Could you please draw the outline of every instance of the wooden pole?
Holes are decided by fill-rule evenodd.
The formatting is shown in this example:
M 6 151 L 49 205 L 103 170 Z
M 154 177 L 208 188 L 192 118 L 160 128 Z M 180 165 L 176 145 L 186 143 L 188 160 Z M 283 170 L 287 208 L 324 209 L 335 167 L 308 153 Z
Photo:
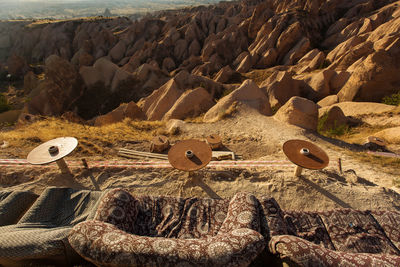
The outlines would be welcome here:
M 303 168 L 299 166 L 296 166 L 294 174 L 296 178 L 297 177 L 301 176 L 302 170 Z
M 85 158 L 82 158 L 81 160 L 83 165 L 85 169 L 89 169 L 88 163 L 87 162 Z
M 72 174 L 66 163 L 63 158 L 60 159 L 56 161 L 56 162 L 58 166 L 61 171 L 62 174 Z
M 342 170 L 342 163 L 341 158 L 338 158 L 338 163 L 339 173 L 342 174 L 343 173 Z

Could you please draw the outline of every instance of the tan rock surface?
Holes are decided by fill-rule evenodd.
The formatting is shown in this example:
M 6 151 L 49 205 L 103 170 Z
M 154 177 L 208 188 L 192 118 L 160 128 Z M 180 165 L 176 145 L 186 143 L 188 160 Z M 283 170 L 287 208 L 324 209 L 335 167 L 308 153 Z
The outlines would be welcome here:
M 175 63 L 172 58 L 168 57 L 164 59 L 162 64 L 162 68 L 168 71 L 171 71 L 175 69 L 176 67 Z
M 186 123 L 182 120 L 174 119 L 170 119 L 172 120 L 167 121 L 166 125 L 166 129 L 168 133 L 172 135 L 180 133 L 183 129 Z
M 38 86 L 39 82 L 38 78 L 36 76 L 33 72 L 29 71 L 24 77 L 24 93 L 27 94 L 28 94 Z
M 240 73 L 244 73 L 249 71 L 253 64 L 252 61 L 251 55 L 247 55 L 241 62 L 237 68 L 236 70 Z
M 105 86 L 108 87 L 111 85 L 114 75 L 118 68 L 118 66 L 110 61 L 106 58 L 100 58 L 94 63 L 93 68 L 97 70 L 102 78 L 103 81 Z
M 209 110 L 215 103 L 211 95 L 202 87 L 198 87 L 198 88 L 191 90 L 186 91 L 177 99 L 175 103 L 170 109 L 163 117 L 163 120 L 178 119 L 183 119 L 191 117 L 195 117 Z
M 384 51 L 379 51 L 368 56 L 365 61 L 356 68 L 350 78 L 339 92 L 338 97 L 341 102 L 348 101 L 380 101 L 385 95 L 389 95 L 396 92 L 400 83 L 398 73 L 397 60 L 388 53 Z
M 141 103 L 141 107 L 145 113 L 148 120 L 161 120 L 163 117 L 171 108 L 182 94 L 183 92 L 178 85 L 175 80 L 176 79 L 172 79 L 166 83 L 158 89 L 156 90 Z
M 317 130 L 318 116 L 318 109 L 317 105 L 313 102 L 307 99 L 301 97 L 295 96 L 287 100 L 286 104 L 281 107 L 274 116 L 276 120 L 280 121 L 300 127 L 306 129 L 313 130 Z
M 300 88 L 298 80 L 293 79 L 291 74 L 285 71 L 279 71 L 274 73 L 266 80 L 261 84 L 261 87 L 265 87 L 269 97 L 269 101 L 271 106 L 275 106 L 279 107 L 285 104 L 291 97 L 300 95 Z
M 259 60 L 257 64 L 258 67 L 269 67 L 275 64 L 277 59 L 278 54 L 277 53 L 275 48 L 270 48 L 261 55 Z
M 214 80 L 217 82 L 222 83 L 226 83 L 234 76 L 239 74 L 235 71 L 233 70 L 232 69 L 229 65 L 224 67 L 215 75 Z
M 95 120 L 94 125 L 96 126 L 100 126 L 115 123 L 120 122 L 127 118 L 134 120 L 141 120 L 145 119 L 145 116 L 142 110 L 133 102 L 128 102 L 130 103 L 124 103 L 120 105 L 120 106 L 108 113 L 104 115 L 98 116 Z
M 114 62 L 116 62 L 120 61 L 123 57 L 125 53 L 126 49 L 126 47 L 125 42 L 121 40 L 110 50 L 110 54 L 111 58 Z
M 347 82 L 351 75 L 352 74 L 346 71 L 341 71 L 332 76 L 334 77 L 330 78 L 330 82 L 329 84 L 331 93 L 333 93 L 337 94 Z
M 112 80 L 111 87 L 111 93 L 115 93 L 123 89 L 126 89 L 126 87 L 130 87 L 133 88 L 136 81 L 135 76 L 127 72 L 120 68 L 118 68 L 115 72 L 114 76 Z
M 8 73 L 15 76 L 23 76 L 29 69 L 29 68 L 26 61 L 23 57 L 13 54 L 8 58 L 7 63 L 8 69 Z
M 349 120 L 344 114 L 342 110 L 337 106 L 330 106 L 322 115 L 320 112 L 320 118 L 325 117 L 322 124 L 320 126 L 320 130 L 325 131 L 330 129 L 334 129 L 341 126 L 346 125 L 349 121 Z
M 16 122 L 21 114 L 22 110 L 10 110 L 0 113 L 0 124 L 4 125 L 5 124 L 12 124 Z
M 302 34 L 301 31 L 301 27 L 300 23 L 296 22 L 288 27 L 280 36 L 277 41 L 276 45 L 278 54 L 282 55 L 286 53 L 295 45 Z
M 244 104 L 253 108 L 257 110 L 262 114 L 267 115 L 271 115 L 271 108 L 268 99 L 262 90 L 251 80 L 245 80 L 241 85 L 241 86 L 228 95 L 220 99 L 205 115 L 203 120 L 206 122 L 215 120 L 233 104 L 236 101 Z
M 302 58 L 299 60 L 297 69 L 298 68 L 299 69 L 298 73 L 309 72 L 313 71 L 323 66 L 325 60 L 325 56 L 324 52 L 317 50 L 319 49 L 314 49 L 309 52 Z
M 310 40 L 306 37 L 304 37 L 298 41 L 292 49 L 287 53 L 283 59 L 283 64 L 286 65 L 292 65 L 298 62 L 299 58 L 300 59 L 310 50 L 311 46 Z
M 312 74 L 310 81 L 308 83 L 311 88 L 316 92 L 316 96 L 319 100 L 327 96 L 331 93 L 330 85 L 330 81 L 332 77 L 336 74 L 333 70 L 326 69 L 317 73 Z
M 321 107 L 325 107 L 333 105 L 339 102 L 338 99 L 337 95 L 329 95 L 322 99 L 318 102 L 317 101 L 317 105 Z
M 103 84 L 103 77 L 101 73 L 96 69 L 93 67 L 86 66 L 82 66 L 79 71 L 80 74 L 84 82 L 84 84 L 88 87 L 92 87 L 101 84 Z
M 393 144 L 400 144 L 400 127 L 392 127 L 394 128 L 389 128 L 376 133 L 373 135 L 382 138 L 387 142 Z
M 382 113 L 389 112 L 395 109 L 395 107 L 391 105 L 381 104 L 382 103 L 364 102 L 342 102 L 332 105 L 334 106 L 338 106 L 343 112 L 346 116 L 352 116 L 354 117 L 366 115 L 378 114 Z M 319 109 L 319 113 L 322 114 L 330 107 L 323 107 Z

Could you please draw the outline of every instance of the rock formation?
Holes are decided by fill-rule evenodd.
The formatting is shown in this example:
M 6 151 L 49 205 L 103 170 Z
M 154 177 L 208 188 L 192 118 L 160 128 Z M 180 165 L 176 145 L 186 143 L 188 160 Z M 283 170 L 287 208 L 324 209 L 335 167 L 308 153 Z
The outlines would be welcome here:
M 241 86 L 228 95 L 220 99 L 218 103 L 214 106 L 206 113 L 204 117 L 204 121 L 213 121 L 217 119 L 224 112 L 235 102 L 239 102 L 251 107 L 257 110 L 262 114 L 267 115 L 271 115 L 272 113 L 269 101 L 264 92 L 251 80 L 245 80 Z
M 319 126 L 319 130 L 324 131 L 331 129 L 334 129 L 348 124 L 350 121 L 344 114 L 342 110 L 337 106 L 332 106 L 327 109 L 324 114 L 320 114 L 322 119 Z
M 100 126 L 113 123 L 120 122 L 127 118 L 134 120 L 141 120 L 145 119 L 145 116 L 142 110 L 133 102 L 128 102 L 130 103 L 124 103 L 119 106 L 119 107 L 108 113 L 107 114 L 96 117 L 94 124 L 96 126 Z
M 195 117 L 209 110 L 215 103 L 212 98 L 210 94 L 202 87 L 198 87 L 198 88 L 184 92 L 177 100 L 167 113 L 163 116 L 163 120 L 178 119 L 184 119 L 190 117 Z
M 215 111 L 228 98 L 220 99 L 227 93 L 226 88 L 232 88 L 243 82 L 246 77 L 254 77 L 263 94 L 254 89 L 261 102 L 270 104 L 276 109 L 284 105 L 293 96 L 305 97 L 325 107 L 335 102 L 354 101 L 380 102 L 383 97 L 397 92 L 400 85 L 398 70 L 400 66 L 400 8 L 394 0 L 372 1 L 368 0 L 348 1 L 339 0 L 325 1 L 298 0 L 294 1 L 253 1 L 247 0 L 239 2 L 223 2 L 213 5 L 157 12 L 135 21 L 123 17 L 113 18 L 84 18 L 71 21 L 52 21 L 48 23 L 34 23 L 30 21 L 0 21 L 0 62 L 5 66 L 3 70 L 20 79 L 31 69 L 35 75 L 43 74 L 41 64 L 45 61 L 45 78 L 37 84 L 31 73 L 26 76 L 25 92 L 32 101 L 26 105 L 25 110 L 34 114 L 57 116 L 72 110 L 86 120 L 108 113 L 118 107 L 121 103 L 140 102 L 148 119 L 159 120 L 168 114 L 182 94 L 189 98 L 187 91 L 202 87 L 214 99 L 219 101 L 208 113 L 206 120 L 215 116 Z M 165 89 L 159 90 L 167 82 L 173 80 L 176 84 Z M 265 114 L 270 114 L 269 110 L 258 107 Z M 201 112 L 192 110 L 187 116 Z M 263 69 L 268 75 L 258 75 Z
M 313 102 L 307 99 L 298 96 L 294 96 L 287 101 L 277 112 L 274 116 L 276 120 L 280 121 L 300 127 L 306 129 L 313 130 L 317 130 L 318 116 L 318 110 L 317 105 Z
M 380 131 L 374 135 L 380 138 L 383 138 L 386 142 L 394 144 L 400 144 L 400 127 L 392 127 L 394 128 L 390 128 Z

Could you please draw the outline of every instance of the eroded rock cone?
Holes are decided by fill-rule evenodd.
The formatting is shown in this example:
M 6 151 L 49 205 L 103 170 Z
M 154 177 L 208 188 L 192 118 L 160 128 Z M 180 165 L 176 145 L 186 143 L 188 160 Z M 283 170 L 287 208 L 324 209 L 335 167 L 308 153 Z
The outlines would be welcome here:
M 216 120 L 224 112 L 235 102 L 242 103 L 258 111 L 262 114 L 267 115 L 271 115 L 272 113 L 270 105 L 268 99 L 263 91 L 251 80 L 245 80 L 241 85 L 241 86 L 228 95 L 220 99 L 204 116 L 203 120 L 207 122 Z
M 274 116 L 275 119 L 280 121 L 300 127 L 306 129 L 313 130 L 317 130 L 318 118 L 318 106 L 313 102 L 307 99 L 298 96 L 294 96 L 287 101 L 277 112 Z
M 104 115 L 99 116 L 95 119 L 94 124 L 96 126 L 100 126 L 115 123 L 120 122 L 127 118 L 134 120 L 141 120 L 145 119 L 145 116 L 142 110 L 133 102 L 128 102 L 130 103 L 124 103 L 112 111 Z

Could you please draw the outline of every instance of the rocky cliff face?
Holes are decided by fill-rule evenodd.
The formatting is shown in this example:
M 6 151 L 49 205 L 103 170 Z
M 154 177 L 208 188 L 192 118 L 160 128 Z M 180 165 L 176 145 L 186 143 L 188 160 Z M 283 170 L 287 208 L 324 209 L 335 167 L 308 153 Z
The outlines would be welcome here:
M 26 105 L 28 112 L 45 115 L 60 115 L 67 111 L 73 111 L 86 119 L 109 112 L 123 102 L 152 100 L 153 91 L 168 87 L 172 78 L 179 93 L 175 98 L 162 100 L 164 106 L 171 108 L 183 92 L 201 87 L 214 99 L 218 99 L 232 91 L 253 71 L 266 69 L 269 75 L 259 84 L 270 102 L 264 105 L 280 107 L 292 96 L 301 96 L 316 102 L 330 95 L 337 95 L 339 101 L 380 101 L 383 96 L 397 92 L 400 87 L 400 77 L 397 73 L 400 66 L 400 1 L 386 0 L 334 0 L 330 1 L 314 0 L 274 0 L 262 1 L 249 0 L 238 2 L 224 2 L 219 4 L 158 13 L 135 22 L 125 18 L 103 18 L 62 21 L 16 21 L 0 22 L 0 65 L 9 66 L 3 69 L 13 75 L 23 77 L 30 69 L 39 74 L 45 65 L 45 77 L 30 93 L 31 102 Z M 150 118 L 163 118 L 170 110 L 164 107 L 161 113 Z M 179 114 L 191 114 L 198 113 L 185 110 Z

